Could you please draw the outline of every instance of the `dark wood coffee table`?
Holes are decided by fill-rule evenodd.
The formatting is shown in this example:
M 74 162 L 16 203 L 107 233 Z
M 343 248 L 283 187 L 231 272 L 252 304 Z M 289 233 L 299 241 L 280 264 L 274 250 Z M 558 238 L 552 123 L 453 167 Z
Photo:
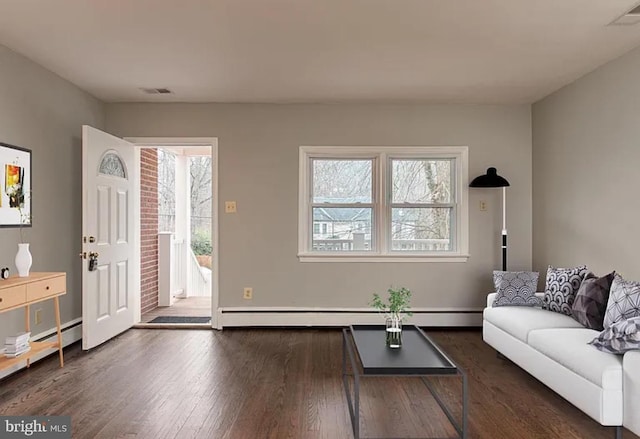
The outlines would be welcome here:
M 360 439 L 359 429 L 360 425 L 359 405 L 360 379 L 367 377 L 420 377 L 457 432 L 460 438 L 467 439 L 467 380 L 465 372 L 451 360 L 436 343 L 431 340 L 421 329 L 413 325 L 404 325 L 402 335 L 402 349 L 392 349 L 385 346 L 385 327 L 381 325 L 353 325 L 343 330 L 343 362 L 342 366 L 343 380 L 355 439 Z M 460 422 L 456 420 L 427 379 L 434 376 L 446 376 L 462 378 L 462 418 Z M 347 372 L 347 358 L 349 359 L 352 373 Z M 353 398 L 349 378 L 353 375 Z

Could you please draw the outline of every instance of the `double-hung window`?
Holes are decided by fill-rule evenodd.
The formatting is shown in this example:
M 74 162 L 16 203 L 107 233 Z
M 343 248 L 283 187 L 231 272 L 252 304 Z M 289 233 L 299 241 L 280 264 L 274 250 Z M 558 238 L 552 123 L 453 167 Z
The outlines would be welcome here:
M 301 261 L 448 261 L 463 262 L 468 258 L 467 147 L 300 147 L 299 251 Z

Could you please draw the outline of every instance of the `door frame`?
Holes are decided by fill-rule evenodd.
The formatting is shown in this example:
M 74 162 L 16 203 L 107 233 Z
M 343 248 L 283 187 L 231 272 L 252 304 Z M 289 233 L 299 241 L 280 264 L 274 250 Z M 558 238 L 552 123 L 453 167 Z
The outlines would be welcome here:
M 125 140 L 135 145 L 136 149 L 137 166 L 140 167 L 140 150 L 144 148 L 159 147 L 187 147 L 210 146 L 212 162 L 212 194 L 214 201 L 212 205 L 212 218 L 211 233 L 213 244 L 212 285 L 211 298 L 211 326 L 215 329 L 222 329 L 221 325 L 219 303 L 219 227 L 218 204 L 219 200 L 218 191 L 218 138 L 214 137 L 124 137 Z M 140 221 L 138 220 L 135 226 L 136 248 L 138 257 L 140 261 Z M 135 304 L 134 315 L 138 324 L 141 320 L 141 303 L 139 293 Z M 138 180 L 137 199 L 137 210 L 139 210 L 139 182 Z

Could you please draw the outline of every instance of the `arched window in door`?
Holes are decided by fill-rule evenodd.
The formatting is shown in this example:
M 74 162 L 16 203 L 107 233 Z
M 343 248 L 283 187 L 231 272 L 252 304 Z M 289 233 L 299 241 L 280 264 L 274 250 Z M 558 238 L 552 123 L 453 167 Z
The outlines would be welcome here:
M 99 169 L 99 174 L 110 176 L 127 179 L 127 174 L 125 166 L 123 161 L 120 157 L 116 151 L 110 150 L 105 152 L 100 162 Z

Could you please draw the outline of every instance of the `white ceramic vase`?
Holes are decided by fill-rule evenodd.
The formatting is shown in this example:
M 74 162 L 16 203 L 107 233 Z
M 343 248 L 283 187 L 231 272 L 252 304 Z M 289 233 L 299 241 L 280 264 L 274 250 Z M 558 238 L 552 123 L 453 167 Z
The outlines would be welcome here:
M 29 273 L 32 263 L 32 256 L 29 250 L 29 243 L 18 243 L 18 251 L 15 258 L 15 265 L 17 269 L 19 277 L 28 277 Z

